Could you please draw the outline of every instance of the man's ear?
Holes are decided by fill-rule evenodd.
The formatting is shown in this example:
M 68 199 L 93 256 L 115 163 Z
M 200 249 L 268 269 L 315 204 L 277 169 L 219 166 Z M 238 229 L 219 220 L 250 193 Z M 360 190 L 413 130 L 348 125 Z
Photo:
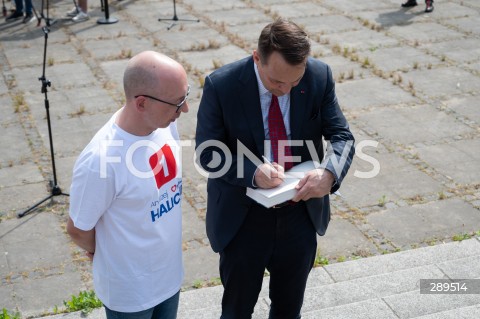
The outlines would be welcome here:
M 137 96 L 139 97 L 135 98 L 135 106 L 138 111 L 143 112 L 145 109 L 144 105 L 146 101 L 146 98 L 142 96 Z
M 258 50 L 253 50 L 253 54 L 252 54 L 254 61 L 255 64 L 256 62 L 257 66 L 260 62 L 260 57 L 258 52 L 256 51 Z

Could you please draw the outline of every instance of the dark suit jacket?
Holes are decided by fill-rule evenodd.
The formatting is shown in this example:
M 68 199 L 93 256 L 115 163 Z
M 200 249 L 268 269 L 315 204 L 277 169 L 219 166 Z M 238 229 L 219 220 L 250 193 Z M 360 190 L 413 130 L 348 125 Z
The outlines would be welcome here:
M 229 169 L 219 177 L 208 179 L 207 189 L 208 195 L 206 222 L 207 234 L 214 252 L 222 251 L 236 234 L 242 224 L 253 201 L 246 194 L 246 187 L 253 187 L 253 176 L 264 152 L 264 132 L 257 80 L 255 75 L 253 58 L 249 57 L 225 66 L 206 77 L 203 93 L 197 116 L 196 145 L 198 163 L 208 172 L 214 171 L 211 166 L 220 159 Z M 333 160 L 327 161 L 326 168 L 334 174 L 336 181 L 331 191 L 338 189 L 350 166 L 354 153 L 353 138 L 345 118 L 339 107 L 335 93 L 333 78 L 329 65 L 309 57 L 305 73 L 299 84 L 291 90 L 290 120 L 291 140 L 303 140 L 303 146 L 292 147 L 292 155 L 301 157 L 302 162 L 312 159 L 310 148 L 313 152 L 313 160 L 318 155 L 317 160 L 322 160 L 324 155 L 323 138 L 331 143 L 334 153 L 333 157 L 339 162 L 344 161 L 345 165 L 340 168 L 335 168 Z M 307 210 L 318 234 L 324 235 L 330 219 L 329 195 L 322 197 L 311 199 L 306 202 Z M 254 154 L 256 159 L 251 156 L 243 156 L 239 142 Z M 224 151 L 219 151 L 219 147 L 209 146 L 214 140 L 224 145 Z M 340 158 L 347 143 L 352 147 L 344 152 L 342 161 Z M 237 173 L 243 169 L 243 174 Z

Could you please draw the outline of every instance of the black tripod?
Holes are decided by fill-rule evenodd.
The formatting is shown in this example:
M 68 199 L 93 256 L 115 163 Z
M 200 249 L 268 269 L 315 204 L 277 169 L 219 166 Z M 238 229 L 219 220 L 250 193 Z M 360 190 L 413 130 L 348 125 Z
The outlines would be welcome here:
M 49 103 L 47 94 L 48 90 L 47 87 L 51 87 L 51 82 L 45 78 L 46 57 L 47 43 L 49 29 L 47 27 L 43 27 L 42 29 L 45 35 L 44 49 L 43 64 L 43 71 L 42 76 L 38 79 L 42 82 L 41 93 L 44 93 L 45 99 L 45 105 L 47 117 L 48 131 L 49 135 L 50 151 L 53 173 L 53 180 L 50 180 L 49 186 L 51 190 L 51 194 L 31 207 L 25 211 L 18 214 L 19 218 L 24 216 L 46 201 L 56 196 L 62 195 L 69 196 L 69 194 L 63 193 L 60 187 L 58 186 L 57 181 L 55 162 L 52 135 L 50 116 L 49 109 Z
M 34 9 L 35 16 L 38 18 L 37 26 L 40 26 L 42 18 L 43 19 L 44 19 L 46 23 L 46 26 L 49 27 L 57 22 L 57 20 L 49 18 L 49 0 L 46 0 L 46 16 L 45 18 L 44 11 L 44 4 L 45 0 L 42 0 L 40 15 L 38 17 L 36 10 Z M 46 34 L 49 32 L 48 28 L 46 32 L 45 30 L 43 31 L 47 33 Z
M 180 19 L 177 17 L 176 10 L 176 2 L 177 1 L 173 0 L 174 10 L 174 14 L 173 18 L 169 19 L 165 18 L 159 18 L 158 21 L 174 21 L 168 28 L 167 26 L 167 30 L 169 30 L 175 25 L 177 21 L 185 21 L 198 22 L 201 20 L 197 19 Z

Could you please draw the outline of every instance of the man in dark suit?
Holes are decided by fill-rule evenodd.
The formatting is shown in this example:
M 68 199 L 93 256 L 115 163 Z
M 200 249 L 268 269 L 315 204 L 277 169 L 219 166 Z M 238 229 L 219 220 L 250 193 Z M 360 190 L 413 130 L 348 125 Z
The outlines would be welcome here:
M 338 105 L 331 71 L 328 65 L 310 57 L 310 44 L 306 33 L 294 23 L 283 19 L 277 19 L 262 30 L 257 47 L 252 56 L 222 67 L 207 77 L 198 113 L 196 137 L 197 160 L 203 169 L 210 173 L 207 186 L 208 200 L 206 223 L 208 237 L 214 251 L 220 253 L 220 274 L 224 290 L 222 302 L 222 318 L 251 318 L 261 287 L 265 269 L 270 272 L 270 318 L 299 318 L 307 279 L 316 255 L 316 233 L 324 235 L 330 219 L 329 194 L 338 189 L 351 163 L 354 153 L 353 138 L 347 122 Z M 292 200 L 270 208 L 259 205 L 246 195 L 246 188 L 271 188 L 279 185 L 284 177 L 284 168 L 290 168 L 292 162 L 302 162 L 313 160 L 322 161 L 321 167 L 308 172 L 297 186 L 298 193 Z M 325 158 L 322 137 L 327 141 L 329 146 Z M 273 165 L 259 160 L 263 154 L 270 159 Z

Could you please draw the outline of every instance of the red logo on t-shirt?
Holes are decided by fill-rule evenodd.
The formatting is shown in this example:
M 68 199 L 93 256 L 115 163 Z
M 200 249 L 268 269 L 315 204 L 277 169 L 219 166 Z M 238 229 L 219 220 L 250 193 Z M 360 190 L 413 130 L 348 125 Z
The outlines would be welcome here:
M 174 155 L 169 145 L 165 144 L 164 146 L 150 157 L 149 162 L 154 174 L 158 190 L 162 185 L 163 185 L 175 178 L 177 174 L 177 167 Z

